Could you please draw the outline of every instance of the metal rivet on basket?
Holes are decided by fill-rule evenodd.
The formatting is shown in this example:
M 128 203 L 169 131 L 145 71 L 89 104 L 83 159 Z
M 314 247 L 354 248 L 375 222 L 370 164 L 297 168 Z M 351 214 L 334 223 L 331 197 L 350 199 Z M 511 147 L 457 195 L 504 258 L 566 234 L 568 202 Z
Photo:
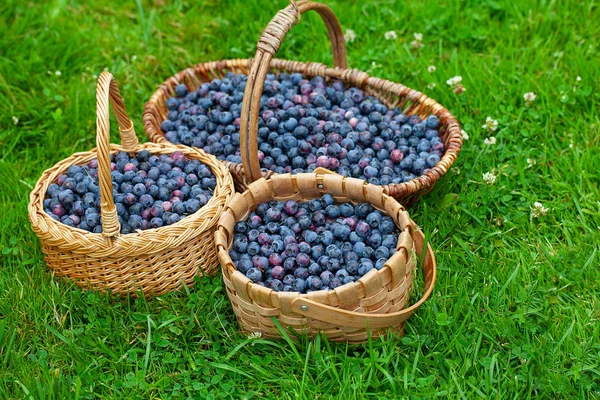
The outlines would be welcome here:
M 323 184 L 318 184 L 318 188 L 321 189 L 325 188 L 324 187 Z
M 299 308 L 303 311 L 307 311 L 308 310 L 308 306 L 304 305 L 303 305 Z

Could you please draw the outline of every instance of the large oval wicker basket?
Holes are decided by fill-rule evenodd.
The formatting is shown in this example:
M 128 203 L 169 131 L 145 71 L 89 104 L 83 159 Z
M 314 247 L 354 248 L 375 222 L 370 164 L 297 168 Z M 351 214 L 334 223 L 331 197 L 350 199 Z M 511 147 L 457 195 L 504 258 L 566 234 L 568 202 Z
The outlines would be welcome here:
M 422 93 L 397 83 L 382 79 L 371 77 L 366 73 L 355 69 L 347 69 L 345 42 L 339 21 L 331 9 L 323 4 L 309 1 L 298 1 L 279 11 L 265 29 L 257 45 L 258 49 L 254 59 L 239 59 L 215 61 L 199 64 L 178 73 L 164 82 L 146 103 L 143 118 L 145 131 L 150 140 L 159 143 L 167 142 L 160 126 L 167 117 L 166 99 L 174 96 L 174 87 L 183 82 L 190 90 L 195 90 L 203 83 L 216 78 L 221 78 L 228 72 L 248 74 L 241 117 L 240 136 L 241 155 L 244 165 L 226 162 L 233 176 L 237 189 L 244 190 L 249 183 L 263 176 L 268 177 L 273 173 L 261 171 L 258 159 L 258 148 L 257 133 L 261 93 L 267 72 L 299 72 L 308 77 L 321 76 L 329 80 L 339 80 L 364 90 L 366 94 L 375 96 L 390 108 L 400 107 L 407 116 L 415 114 L 420 116 L 435 115 L 440 119 L 440 135 L 445 147 L 445 152 L 437 165 L 421 176 L 406 182 L 384 186 L 385 192 L 407 205 L 412 203 L 431 190 L 436 182 L 445 174 L 458 156 L 462 143 L 462 137 L 457 120 L 446 108 Z M 334 69 L 318 63 L 283 60 L 273 58 L 286 34 L 300 19 L 301 14 L 310 10 L 316 10 L 325 22 L 333 49 Z
M 281 333 L 274 319 L 287 329 L 313 336 L 322 331 L 331 341 L 364 342 L 370 335 L 385 335 L 389 328 L 399 334 L 403 333 L 404 323 L 431 294 L 436 277 L 436 264 L 432 249 L 429 244 L 425 245 L 423 234 L 415 225 L 402 205 L 384 192 L 383 188 L 358 179 L 342 177 L 336 174 L 315 174 L 304 173 L 295 175 L 287 174 L 275 174 L 268 180 L 262 178 L 249 185 L 246 191 L 235 195 L 220 218 L 215 238 L 227 293 L 242 329 L 248 332 L 259 332 L 269 337 L 280 337 Z M 229 254 L 235 233 L 235 223 L 245 219 L 260 203 L 272 200 L 288 200 L 307 201 L 318 198 L 327 193 L 331 194 L 337 202 L 369 203 L 392 218 L 400 230 L 396 251 L 380 270 L 373 269 L 357 281 L 346 284 L 332 290 L 322 290 L 303 294 L 291 292 L 277 292 L 253 282 L 237 270 Z M 415 268 L 421 258 L 425 285 L 421 299 L 409 307 L 410 296 Z
M 146 295 L 158 295 L 180 288 L 182 284 L 191 285 L 196 274 L 213 274 L 218 269 L 218 264 L 213 235 L 219 216 L 235 190 L 229 170 L 213 156 L 205 154 L 201 150 L 167 144 L 139 143 L 113 76 L 104 71 L 98 79 L 97 94 L 97 149 L 74 154 L 44 172 L 31 193 L 28 209 L 31 225 L 40 240 L 47 264 L 58 275 L 68 277 L 84 287 L 107 290 L 120 294 L 141 291 Z M 112 195 L 113 190 L 110 166 L 110 155 L 122 151 L 132 154 L 146 149 L 154 155 L 171 154 L 176 151 L 183 152 L 188 159 L 198 160 L 209 167 L 216 178 L 217 183 L 213 195 L 205 206 L 193 214 L 172 225 L 121 235 L 119 222 Z M 98 175 L 101 198 L 102 233 L 92 233 L 66 225 L 51 218 L 44 210 L 43 203 L 48 186 L 73 165 L 81 165 L 98 158 Z M 122 145 L 110 144 L 109 99 L 118 121 Z

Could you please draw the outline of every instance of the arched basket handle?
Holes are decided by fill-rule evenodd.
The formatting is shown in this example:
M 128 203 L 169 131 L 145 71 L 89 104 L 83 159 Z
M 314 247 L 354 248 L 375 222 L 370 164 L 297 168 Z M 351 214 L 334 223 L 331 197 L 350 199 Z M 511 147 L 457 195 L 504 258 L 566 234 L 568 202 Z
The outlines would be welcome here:
M 96 122 L 97 132 L 98 173 L 101 202 L 102 235 L 106 237 L 113 237 L 119 234 L 120 226 L 113 198 L 110 153 L 110 134 L 109 103 L 117 117 L 122 147 L 128 152 L 136 152 L 140 145 L 134 130 L 133 123 L 128 117 L 122 97 L 113 75 L 105 71 L 99 75 L 96 94 L 97 106 L 97 118 Z
M 327 28 L 332 48 L 335 67 L 347 69 L 345 41 L 339 21 L 331 9 L 322 3 L 307 1 L 292 2 L 285 8 L 279 11 L 266 27 L 257 44 L 257 51 L 253 61 L 246 85 L 244 95 L 240 119 L 240 146 L 242 162 L 248 184 L 262 177 L 258 157 L 258 122 L 260 107 L 260 100 L 263 90 L 265 80 L 271 60 L 277 52 L 283 40 L 292 27 L 299 22 L 302 14 L 314 9 L 322 18 Z

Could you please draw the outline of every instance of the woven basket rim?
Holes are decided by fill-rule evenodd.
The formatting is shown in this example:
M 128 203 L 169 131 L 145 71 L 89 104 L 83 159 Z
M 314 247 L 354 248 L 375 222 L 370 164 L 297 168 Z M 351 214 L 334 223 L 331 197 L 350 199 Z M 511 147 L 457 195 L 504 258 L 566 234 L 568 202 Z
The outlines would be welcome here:
M 338 79 L 361 89 L 371 89 L 375 91 L 368 94 L 377 98 L 389 107 L 393 106 L 384 98 L 381 92 L 393 90 L 397 93 L 398 100 L 404 99 L 414 104 L 424 104 L 429 110 L 428 115 L 435 115 L 439 117 L 445 113 L 444 121 L 440 118 L 441 126 L 446 128 L 445 150 L 439 162 L 427 172 L 408 181 L 396 184 L 382 185 L 387 193 L 395 197 L 417 194 L 429 190 L 448 171 L 460 152 L 463 142 L 460 125 L 452 113 L 438 102 L 422 93 L 396 82 L 384 79 L 372 77 L 357 69 L 331 68 L 319 63 L 272 58 L 269 66 L 270 70 L 299 72 L 308 77 L 321 76 L 327 79 Z M 153 110 L 166 110 L 166 106 L 161 99 L 161 94 L 172 95 L 177 84 L 184 83 L 189 85 L 190 79 L 194 81 L 195 88 L 205 81 L 203 77 L 209 78 L 215 71 L 247 69 L 246 76 L 254 58 L 239 58 L 204 62 L 185 69 L 178 72 L 160 84 L 145 105 L 143 113 L 144 131 L 151 141 L 159 143 L 168 143 L 159 125 L 154 123 Z M 401 112 L 406 113 L 409 108 L 404 108 Z
M 200 149 L 166 143 L 157 143 L 147 142 L 142 144 L 132 153 L 137 153 L 142 150 L 147 150 L 153 154 L 159 151 L 167 151 L 171 153 L 177 151 L 183 152 L 188 159 L 191 154 L 192 159 L 196 159 L 210 168 L 217 181 L 213 194 L 207 203 L 196 212 L 183 218 L 175 224 L 118 235 L 111 239 L 103 237 L 102 233 L 94 233 L 66 225 L 50 217 L 44 210 L 43 202 L 46 197 L 45 191 L 49 185 L 56 182 L 47 178 L 51 176 L 57 176 L 67 171 L 71 165 L 83 165 L 91 159 L 97 158 L 97 147 L 87 151 L 74 153 L 70 156 L 56 163 L 42 173 L 30 194 L 29 205 L 29 218 L 33 229 L 45 232 L 52 231 L 68 232 L 75 240 L 67 240 L 61 235 L 62 240 L 54 241 L 53 245 L 62 246 L 68 246 L 70 251 L 77 253 L 73 246 L 78 241 L 82 241 L 100 251 L 107 251 L 106 256 L 116 256 L 131 255 L 131 247 L 126 245 L 133 241 L 159 236 L 174 238 L 182 236 L 189 240 L 208 231 L 217 224 L 220 214 L 235 192 L 232 179 L 228 169 L 213 156 L 204 152 Z M 120 151 L 131 153 L 119 144 L 110 143 L 110 153 L 114 154 Z M 190 223 L 196 223 L 198 227 L 190 227 Z M 79 159 L 79 163 L 74 162 Z
M 309 293 L 289 292 L 278 292 L 266 287 L 259 285 L 248 278 L 238 270 L 230 256 L 230 251 L 234 242 L 232 241 L 224 248 L 226 252 L 218 252 L 223 274 L 226 274 L 225 269 L 228 267 L 230 275 L 237 271 L 243 276 L 242 278 L 249 287 L 254 287 L 261 286 L 261 290 L 266 290 L 270 295 L 281 296 L 288 296 L 292 295 L 301 298 L 311 299 L 326 292 L 332 293 L 337 289 L 323 289 Z M 376 188 L 380 186 L 367 183 L 357 178 L 344 177 L 338 174 L 326 175 L 309 173 L 291 174 L 287 173 L 275 175 L 273 179 L 292 179 L 301 175 L 327 176 L 327 179 L 340 179 L 346 181 L 359 181 L 364 182 L 365 190 L 369 188 Z M 411 243 L 413 242 L 413 233 L 417 228 L 414 222 L 409 216 L 409 222 L 404 221 L 400 218 L 391 216 L 395 225 L 399 228 L 399 232 L 396 236 L 400 239 L 401 235 L 407 235 Z M 373 279 L 381 279 L 385 273 L 384 268 L 390 268 L 385 266 L 380 271 L 375 268 L 354 282 L 349 283 L 342 285 L 361 284 L 366 285 L 367 282 Z M 397 202 L 400 207 L 398 212 L 407 212 L 404 206 L 398 202 L 391 196 L 385 193 L 381 193 L 383 203 L 390 201 Z M 248 186 L 257 186 L 263 184 L 263 180 L 270 184 L 271 179 L 261 178 Z M 219 228 L 222 223 L 220 218 L 215 231 L 215 237 L 224 235 Z M 386 210 L 378 207 L 369 202 L 373 207 L 387 215 Z M 254 201 L 249 211 L 254 210 L 258 203 Z M 243 196 L 243 193 L 236 193 L 233 197 Z M 217 249 L 221 241 L 216 238 Z M 280 197 L 273 192 L 273 199 Z M 226 206 L 224 214 L 229 211 L 229 207 Z M 359 201 L 347 200 L 355 204 Z M 411 254 L 407 254 L 407 258 L 414 256 Z M 324 191 L 320 197 L 328 193 Z M 233 265 L 233 269 L 229 268 Z

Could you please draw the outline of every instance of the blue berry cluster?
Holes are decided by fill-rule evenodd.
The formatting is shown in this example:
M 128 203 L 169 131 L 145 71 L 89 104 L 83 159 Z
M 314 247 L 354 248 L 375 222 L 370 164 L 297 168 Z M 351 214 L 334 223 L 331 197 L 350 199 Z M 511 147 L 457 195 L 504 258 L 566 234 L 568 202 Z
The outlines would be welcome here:
M 294 201 L 261 203 L 247 220 L 236 223 L 233 245 L 230 255 L 238 270 L 255 283 L 279 291 L 303 293 L 325 289 L 331 289 L 359 279 L 373 268 L 380 269 L 396 250 L 398 231 L 392 219 L 366 203 L 355 205 L 351 203 L 335 204 L 333 196 L 326 194 L 322 198 L 300 203 Z
M 416 114 L 408 117 L 397 108 L 389 109 L 377 99 L 356 88 L 346 88 L 341 81 L 326 82 L 323 77 L 315 77 L 308 81 L 300 73 L 267 75 L 261 102 L 258 134 L 259 138 L 259 159 L 263 168 L 280 173 L 311 172 L 318 167 L 328 168 L 342 175 L 366 180 L 371 183 L 384 185 L 405 182 L 423 174 L 439 162 L 445 147 L 439 136 L 439 119 L 432 115 L 422 121 Z M 182 83 L 175 88 L 176 96 L 167 99 L 168 117 L 161 126 L 167 140 L 174 143 L 197 147 L 224 160 L 240 163 L 240 113 L 247 75 L 229 73 L 222 79 L 216 79 L 190 92 Z
M 122 234 L 174 224 L 184 217 L 197 211 L 211 199 L 216 183 L 216 179 L 209 168 L 197 160 L 188 160 L 182 152 L 175 152 L 170 155 L 155 156 L 144 150 L 133 157 L 123 151 L 111 156 L 111 170 L 114 199 Z M 86 166 L 71 166 L 65 174 L 59 176 L 57 182 L 49 185 L 44 202 L 45 212 L 54 219 L 67 225 L 95 233 L 102 232 L 100 212 L 100 189 L 98 185 L 98 160 L 93 158 Z

